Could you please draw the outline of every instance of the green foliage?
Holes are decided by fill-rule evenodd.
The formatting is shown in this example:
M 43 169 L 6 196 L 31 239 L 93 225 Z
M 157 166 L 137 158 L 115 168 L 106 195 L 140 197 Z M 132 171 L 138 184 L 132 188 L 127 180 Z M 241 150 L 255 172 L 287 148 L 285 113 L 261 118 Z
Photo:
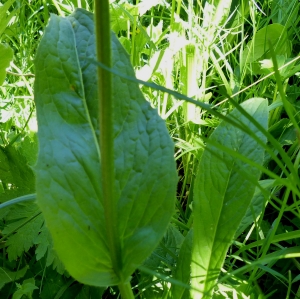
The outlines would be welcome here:
M 23 281 L 22 285 L 18 284 L 17 283 L 18 290 L 14 293 L 12 298 L 15 299 L 20 299 L 24 296 L 23 295 L 27 297 L 28 298 L 32 298 L 32 296 L 33 290 L 38 289 L 35 285 L 35 282 L 33 278 L 30 278 Z
M 5 2 L 5 4 L 0 6 L 0 37 L 5 30 L 8 24 L 13 17 L 17 11 L 16 10 L 10 13 L 8 13 L 9 9 L 11 6 L 15 1 L 16 0 L 9 0 Z M 1 59 L 6 59 L 4 55 Z
M 184 240 L 183 235 L 179 232 L 177 228 L 170 224 L 167 231 L 157 247 L 152 253 L 145 261 L 142 265 L 154 273 L 157 271 L 162 274 L 167 276 L 171 273 L 173 274 L 176 268 L 176 264 L 179 262 L 178 258 L 178 254 Z M 154 282 L 152 274 L 141 272 L 140 276 L 140 280 L 144 285 L 148 285 L 148 288 L 144 292 L 144 296 L 151 298 L 155 294 L 156 298 L 161 298 L 165 295 L 163 294 L 168 292 L 168 288 L 166 285 L 163 289 Z
M 156 226 L 162 239 L 152 242 L 158 245 L 136 255 L 131 260 L 146 260 L 132 273 L 131 284 L 135 298 L 196 298 L 202 295 L 203 287 L 212 290 L 211 298 L 299 298 L 299 239 L 300 235 L 299 126 L 300 67 L 299 60 L 300 41 L 299 26 L 299 0 L 245 1 L 189 1 L 112 0 L 110 4 L 110 26 L 129 55 L 134 72 L 120 44 L 114 39 L 114 58 L 121 56 L 113 66 L 113 90 L 118 103 L 128 105 L 127 96 L 135 103 L 138 83 L 143 92 L 136 97 L 142 101 L 143 96 L 165 121 L 169 133 L 175 144 L 175 157 L 179 179 L 177 190 L 176 208 L 164 220 L 165 225 L 173 214 L 165 235 L 166 226 Z M 62 44 L 57 48 L 57 40 L 44 47 L 45 56 L 56 51 L 65 52 L 65 45 L 75 56 L 59 65 L 41 82 L 54 93 L 53 98 L 59 105 L 43 111 L 52 124 L 52 115 L 62 116 L 60 126 L 56 122 L 44 136 L 43 150 L 53 154 L 49 160 L 53 162 L 60 151 L 56 144 L 65 144 L 60 173 L 65 177 L 61 194 L 66 195 L 65 187 L 77 191 L 82 186 L 78 198 L 91 192 L 86 183 L 95 175 L 86 176 L 86 171 L 100 166 L 99 153 L 94 161 L 88 159 L 100 135 L 98 128 L 98 112 L 93 25 L 91 18 L 81 11 L 83 18 L 77 19 L 78 13 L 72 14 L 77 6 L 93 12 L 93 0 L 59 0 L 27 1 L 4 0 L 0 4 L 0 73 L 3 83 L 0 87 L 0 264 L 0 298 L 120 298 L 118 287 L 93 287 L 79 283 L 66 271 L 54 248 L 50 231 L 34 199 L 36 190 L 35 177 L 38 144 L 33 85 L 39 72 L 33 63 L 41 37 L 49 34 L 50 13 L 61 16 L 51 18 L 68 25 L 70 36 L 61 35 Z M 236 165 L 256 172 L 255 178 L 239 168 L 236 172 L 237 181 L 228 181 L 227 189 L 239 199 L 227 211 L 224 200 L 210 201 L 212 215 L 218 216 L 215 225 L 219 242 L 222 238 L 227 241 L 211 251 L 205 250 L 203 242 L 210 239 L 208 234 L 199 242 L 199 233 L 203 234 L 209 230 L 207 207 L 197 191 L 213 194 L 218 190 L 202 185 L 210 176 L 220 186 L 225 182 L 218 169 L 227 161 L 236 161 Z M 152 179 L 160 184 L 164 158 L 160 156 L 161 166 L 141 177 L 137 184 L 122 180 L 124 165 L 129 168 L 134 156 L 143 153 L 136 143 L 121 132 L 119 141 L 114 152 L 120 188 L 115 188 L 117 194 L 126 185 L 129 196 Z M 258 129 L 250 118 L 247 127 L 231 117 L 232 113 L 247 116 L 240 109 L 249 98 L 264 98 L 268 103 L 268 130 Z M 129 218 L 130 230 L 139 221 L 138 212 L 145 211 L 144 218 L 150 215 L 143 204 L 145 197 L 140 197 L 133 201 L 131 214 L 125 206 L 120 206 L 120 239 L 129 241 L 124 246 L 130 250 L 137 241 L 131 241 L 123 221 Z M 237 138 L 234 131 L 250 139 L 260 134 L 267 143 L 258 145 L 255 151 L 264 151 L 263 163 L 256 155 L 250 158 L 245 154 L 233 150 L 232 143 Z M 196 254 L 195 248 L 204 256 L 208 256 L 219 266 L 210 268 L 214 281 L 205 280 L 202 286 L 196 282 L 202 279 L 191 274 L 195 266 L 202 269 L 209 260 L 199 264 L 201 255 Z M 81 249 L 83 238 L 74 226 L 65 235 L 81 246 L 75 250 L 83 263 L 94 258 Z M 159 196 L 155 196 L 151 208 L 157 209 L 157 217 L 164 218 Z M 125 110 L 120 106 L 115 112 L 116 130 L 124 116 Z M 82 172 L 72 170 L 73 165 L 78 165 L 77 161 L 85 161 L 87 166 Z M 213 139 L 224 126 L 232 129 L 217 141 Z M 53 185 L 60 176 L 52 167 L 51 178 L 47 181 Z M 63 70 L 71 81 L 67 82 L 54 77 Z M 77 154 L 75 162 L 65 163 L 72 149 Z M 71 66 L 77 65 L 74 73 L 62 68 L 69 60 Z M 79 106 L 66 105 L 66 92 Z M 144 123 L 134 126 L 136 120 L 130 117 L 132 127 L 142 131 Z M 73 213 L 74 206 L 66 204 L 64 213 Z M 85 125 L 86 131 L 77 130 L 80 119 Z M 147 236 L 139 240 L 145 247 L 150 242 Z M 206 166 L 210 160 L 217 161 L 214 168 Z M 93 243 L 85 239 L 83 246 L 93 247 Z M 63 240 L 57 238 L 55 243 L 63 247 Z M 100 184 L 100 178 L 94 178 L 94 184 Z M 50 59 L 40 59 L 39 66 Z M 247 201 L 244 190 L 249 185 Z M 133 73 L 146 82 L 136 80 Z M 105 261 L 110 259 L 102 255 L 101 262 Z M 246 184 L 236 184 L 245 178 Z M 70 131 L 63 130 L 69 124 Z M 107 230 L 101 229 L 102 237 Z M 245 200 L 247 204 L 237 207 Z M 142 169 L 143 175 L 148 166 Z
M 260 188 L 257 187 L 256 186 L 255 191 L 250 203 L 244 216 L 239 225 L 238 229 L 235 234 L 235 237 L 238 237 L 247 227 L 256 221 L 257 217 L 261 214 L 264 209 L 265 204 L 266 206 L 265 196 L 261 189 L 259 189 L 262 188 L 269 191 L 273 186 L 274 188 L 274 180 L 262 180 L 264 181 L 259 181 L 260 186 Z
M 211 298 L 214 286 L 220 272 L 228 249 L 253 196 L 261 171 L 256 166 L 242 161 L 238 154 L 258 164 L 262 164 L 263 160 L 264 150 L 258 141 L 251 134 L 255 134 L 259 140 L 266 143 L 266 138 L 257 129 L 250 120 L 235 109 L 228 115 L 233 119 L 237 120 L 251 132 L 250 136 L 246 133 L 226 122 L 220 124 L 210 137 L 209 142 L 202 155 L 195 181 L 193 206 L 194 218 L 194 233 L 192 263 L 192 286 L 203 294 L 195 292 L 193 298 Z M 267 101 L 259 98 L 253 98 L 243 103 L 241 107 L 266 129 L 267 125 Z M 228 152 L 220 152 L 220 145 L 224 146 Z
M 0 54 L 1 58 L 0 63 L 0 85 L 2 85 L 5 79 L 6 73 L 6 69 L 9 65 L 13 57 L 13 53 L 12 49 L 8 46 L 3 44 L 0 44 Z
M 8 255 L 9 260 L 11 261 L 16 259 L 22 255 L 24 251 L 28 251 L 34 244 L 34 240 L 38 235 L 41 227 L 43 223 L 43 218 L 40 214 L 39 208 L 34 204 L 25 205 L 20 206 L 16 205 L 9 211 L 5 218 L 8 224 L 7 224 L 2 232 L 3 235 L 7 237 L 10 236 L 10 237 L 6 243 Z M 17 232 L 14 234 L 12 233 Z
M 114 77 L 114 110 L 115 188 L 115 195 L 117 199 L 118 237 L 122 246 L 121 250 L 122 264 L 118 264 L 119 278 L 114 271 L 112 257 L 108 248 L 106 226 L 104 216 L 106 212 L 102 197 L 99 151 L 96 137 L 98 133 L 97 114 L 97 98 L 93 90 L 97 85 L 95 67 L 88 68 L 90 63 L 89 58 L 95 56 L 93 24 L 93 15 L 81 10 L 77 10 L 68 18 L 52 17 L 39 47 L 36 59 L 35 95 L 39 128 L 39 156 L 36 168 L 38 202 L 54 241 L 55 248 L 70 274 L 83 283 L 99 286 L 114 285 L 128 279 L 135 269 L 152 251 L 160 240 L 173 213 L 176 183 L 176 174 L 173 157 L 173 145 L 162 121 L 149 103 L 144 100 L 136 85 L 121 81 L 118 77 Z M 113 35 L 113 66 L 118 70 L 133 76 L 128 57 L 116 38 Z
M 17 271 L 11 271 L 8 269 L 1 267 L 0 270 L 0 289 L 2 289 L 4 285 L 15 280 L 17 280 L 23 277 L 26 273 L 28 269 L 28 266 L 23 267 L 25 268 L 20 269 Z
M 171 268 L 173 268 L 176 261 L 177 260 L 178 250 L 180 248 L 184 238 L 180 232 L 174 226 L 170 225 L 168 229 L 160 243 L 153 252 L 146 260 L 143 265 L 154 270 L 158 269 L 162 261 L 166 265 L 167 265 Z
M 299 20 L 299 6 L 296 0 L 289 1 L 287 0 L 273 0 L 272 3 L 271 12 L 272 10 L 272 22 L 274 23 L 278 23 L 284 25 L 288 28 L 296 25 Z
M 0 194 L 0 198 L 2 202 L 25 194 L 29 194 L 35 192 L 35 177 L 33 171 L 31 167 L 33 162 L 35 161 L 37 152 L 37 147 L 36 140 L 26 136 L 21 144 L 19 141 L 18 143 L 10 144 L 4 147 L 0 147 L 0 159 L 1 163 L 0 172 L 0 177 L 3 188 L 5 192 Z
M 259 69 L 258 65 L 253 64 L 254 63 L 266 59 L 271 58 L 270 53 L 270 43 L 274 48 L 275 54 L 278 56 L 282 55 L 286 58 L 290 57 L 291 51 L 291 43 L 289 39 L 287 34 L 286 27 L 279 24 L 271 24 L 257 31 L 253 39 L 247 44 L 243 53 L 241 62 L 243 66 L 247 63 L 251 63 L 256 69 L 252 70 L 255 72 L 259 72 L 257 69 Z
M 190 267 L 192 259 L 192 251 L 193 235 L 194 233 L 192 228 L 186 236 L 182 245 L 178 256 L 177 265 L 174 272 L 174 277 L 178 282 L 182 282 L 186 285 L 189 285 L 191 276 L 190 273 Z M 170 292 L 171 298 L 179 298 L 177 299 L 186 298 L 190 298 L 189 289 L 185 286 L 181 285 L 177 283 L 173 283 Z
M 34 242 L 37 246 L 36 251 L 35 249 L 36 259 L 37 261 L 41 260 L 46 254 L 46 267 L 53 265 L 53 269 L 57 269 L 56 270 L 58 273 L 63 274 L 65 270 L 64 266 L 58 258 L 56 253 L 53 248 L 53 242 L 50 234 L 49 231 L 44 224 L 41 228 L 39 234 L 33 238 Z

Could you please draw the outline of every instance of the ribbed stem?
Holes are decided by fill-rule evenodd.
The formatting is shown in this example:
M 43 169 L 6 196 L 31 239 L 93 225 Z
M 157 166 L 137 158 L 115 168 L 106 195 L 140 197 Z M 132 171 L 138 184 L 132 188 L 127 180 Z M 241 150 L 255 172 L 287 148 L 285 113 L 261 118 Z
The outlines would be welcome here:
M 114 271 L 122 282 L 121 272 L 122 266 L 121 250 L 117 222 L 117 203 L 114 194 L 114 155 L 113 120 L 113 109 L 114 107 L 112 93 L 112 77 L 111 73 L 98 66 L 98 85 L 99 107 L 99 120 L 100 136 L 99 140 L 101 156 L 102 186 L 107 239 Z M 110 28 L 109 5 L 109 0 L 95 0 L 95 22 L 96 38 L 97 60 L 111 69 L 111 35 Z

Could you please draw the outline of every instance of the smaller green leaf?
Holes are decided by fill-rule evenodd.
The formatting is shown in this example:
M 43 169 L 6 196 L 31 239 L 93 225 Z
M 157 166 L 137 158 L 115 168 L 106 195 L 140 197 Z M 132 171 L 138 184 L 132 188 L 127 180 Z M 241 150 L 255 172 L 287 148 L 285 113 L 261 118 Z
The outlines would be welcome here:
M 52 243 L 51 236 L 45 226 L 43 226 L 40 231 L 40 233 L 37 237 L 34 242 L 37 246 L 38 244 L 36 251 L 35 250 L 36 255 L 36 259 L 37 261 L 41 259 L 46 254 L 49 247 L 51 247 Z
M 2 231 L 3 235 L 9 237 L 6 243 L 9 260 L 11 261 L 21 256 L 24 251 L 28 251 L 34 244 L 34 241 L 37 237 L 44 220 L 41 214 L 39 214 L 39 208 L 35 203 L 31 202 L 32 203 L 21 204 L 15 205 L 10 211 L 6 217 L 6 219 L 9 223 Z
M 8 14 L 9 9 L 11 6 L 15 1 L 16 0 L 8 0 L 1 6 L 0 7 L 0 35 L 1 35 L 7 26 L 12 17 L 15 15 L 16 11 L 16 10 Z M 0 56 L 2 59 L 1 53 Z M 2 84 L 1 82 L 0 86 Z M 1 61 L 0 63 L 1 65 Z
M 13 175 L 10 170 L 10 166 L 8 158 L 6 152 L 4 148 L 0 146 L 0 178 L 2 182 L 7 183 L 5 182 L 9 182 L 11 183 L 13 179 Z M 3 201 L 1 197 L 0 196 L 0 201 Z
M 113 5 L 111 10 L 111 14 L 110 18 L 111 22 L 111 29 L 117 34 L 122 31 L 126 31 L 128 28 L 128 21 L 132 21 L 133 23 L 133 16 L 139 15 L 138 14 L 138 7 L 129 3 L 125 3 L 122 5 Z
M 170 224 L 166 233 L 161 241 L 157 247 L 148 258 L 144 262 L 143 266 L 147 268 L 166 276 L 170 274 L 170 269 L 173 269 L 175 267 L 178 256 L 178 252 L 184 239 L 183 235 L 179 232 L 177 228 Z M 161 298 L 163 295 L 163 288 L 157 288 L 157 285 L 155 285 L 151 288 L 147 288 L 143 293 L 146 298 Z M 148 273 L 140 272 L 141 280 L 146 284 L 152 284 L 154 279 L 153 275 L 149 275 Z M 153 297 L 153 293 L 156 293 L 156 297 Z
M 38 245 L 35 252 L 36 254 L 36 259 L 39 260 L 45 256 L 47 253 L 46 261 L 46 265 L 47 267 L 51 265 L 54 270 L 55 268 L 58 273 L 63 274 L 65 271 L 64 265 L 62 264 L 53 248 L 53 242 L 50 234 L 48 230 L 45 225 L 41 228 L 39 235 L 34 239 L 34 244 Z
M 286 57 L 290 57 L 291 49 L 290 42 L 288 38 L 285 26 L 278 24 L 272 24 L 267 26 L 266 26 L 256 32 L 253 39 L 247 44 L 242 54 L 242 60 L 241 64 L 243 65 L 246 63 L 252 63 L 264 58 L 270 58 L 269 51 L 270 47 L 269 43 L 271 43 L 274 48 L 275 55 L 283 55 Z
M 43 281 L 43 287 L 41 293 L 39 294 L 39 298 L 42 299 L 47 299 L 62 298 L 59 294 L 63 288 L 67 285 L 71 285 L 69 284 L 75 281 L 72 277 L 68 278 L 64 276 L 57 273 L 57 271 L 53 270 L 49 267 L 47 270 L 47 277 L 48 278 Z M 72 298 L 73 299 L 75 297 L 69 296 L 67 297 L 67 290 L 66 290 L 64 299 L 65 298 Z
M 4 202 L 11 199 L 28 194 L 35 193 L 35 177 L 32 169 L 29 164 L 33 165 L 34 163 L 37 152 L 37 142 L 33 142 L 29 137 L 20 142 L 15 142 L 14 144 L 4 147 L 0 147 L 0 179 L 2 183 L 7 185 L 9 184 L 13 186 L 13 188 L 7 188 L 4 193 L 0 194 L 0 202 Z M 25 151 L 30 149 L 30 153 Z
M 35 282 L 34 278 L 30 278 L 23 281 L 22 285 L 16 284 L 18 285 L 18 289 L 13 295 L 12 299 L 20 299 L 24 296 L 27 298 L 32 298 L 32 294 L 35 289 L 39 289 L 37 288 L 39 287 L 35 286 Z
M 13 51 L 9 46 L 4 44 L 0 44 L 0 81 L 0 85 L 2 85 L 5 79 L 6 75 L 6 68 L 8 68 L 13 58 Z
M 25 266 L 25 267 L 15 272 L 2 267 L 0 267 L 0 289 L 2 289 L 5 284 L 15 281 L 23 277 L 26 273 L 29 267 L 30 266 Z
M 239 236 L 251 223 L 253 223 L 262 211 L 265 203 L 265 199 L 264 195 L 261 190 L 257 187 L 256 188 L 254 194 L 254 195 L 244 217 L 241 222 L 237 231 L 235 235 L 235 238 Z M 274 184 L 274 180 L 265 180 L 259 182 L 259 183 L 263 189 L 269 190 Z
M 269 132 L 274 138 L 279 139 L 280 137 L 283 133 L 290 125 L 290 120 L 287 118 L 282 118 L 274 124 L 269 128 Z
M 192 286 L 200 292 L 193 291 L 193 298 L 211 298 L 212 294 L 225 259 L 226 253 L 243 218 L 251 202 L 261 171 L 256 167 L 241 160 L 235 152 L 256 163 L 263 164 L 264 149 L 253 136 L 265 143 L 267 138 L 256 127 L 251 120 L 243 115 L 238 109 L 235 109 L 227 116 L 240 122 L 252 132 L 250 136 L 242 130 L 225 121 L 220 124 L 210 137 L 208 144 L 202 155 L 194 185 L 194 233 L 192 263 Z M 260 98 L 252 98 L 241 104 L 241 108 L 266 129 L 267 127 L 268 115 L 267 100 Z M 219 149 L 223 147 L 232 150 L 230 154 Z
M 166 233 L 156 249 L 154 251 L 146 260 L 143 265 L 146 267 L 156 270 L 160 266 L 162 262 L 171 266 L 175 263 L 176 258 L 178 250 L 181 246 L 184 239 L 183 235 L 172 225 L 169 225 L 168 229 Z
M 300 274 L 299 274 L 293 279 L 292 283 L 294 283 L 300 280 Z
M 191 229 L 186 236 L 181 247 L 178 258 L 176 268 L 173 275 L 173 278 L 188 285 L 189 285 L 191 275 L 191 271 L 190 267 L 192 256 L 193 229 Z M 189 293 L 189 289 L 182 286 L 174 283 L 173 285 L 172 283 L 171 290 L 172 298 L 181 299 L 186 299 L 191 297 L 187 294 Z

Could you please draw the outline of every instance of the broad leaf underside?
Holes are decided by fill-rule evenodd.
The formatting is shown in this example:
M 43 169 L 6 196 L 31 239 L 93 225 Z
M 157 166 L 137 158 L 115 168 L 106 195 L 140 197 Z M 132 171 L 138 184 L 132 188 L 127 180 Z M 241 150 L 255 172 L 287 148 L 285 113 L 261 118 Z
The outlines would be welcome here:
M 107 242 L 101 186 L 100 156 L 98 144 L 99 131 L 97 118 L 98 114 L 96 66 L 92 62 L 95 58 L 95 43 L 93 15 L 79 8 L 71 16 L 64 18 L 52 15 L 39 47 L 35 62 L 36 66 L 35 96 L 39 129 L 38 135 L 40 149 L 36 168 L 37 176 L 37 198 L 54 241 L 55 249 L 71 275 L 83 283 L 101 286 L 112 285 L 120 282 L 113 270 L 110 252 Z M 114 118 L 115 187 L 118 205 L 118 227 L 122 250 L 122 265 L 119 265 L 123 277 L 129 278 L 133 271 L 153 250 L 163 235 L 173 212 L 177 177 L 173 154 L 173 144 L 164 123 L 155 111 L 143 97 L 137 85 L 113 75 Z M 113 67 L 118 71 L 134 77 L 128 56 L 114 35 L 112 35 Z

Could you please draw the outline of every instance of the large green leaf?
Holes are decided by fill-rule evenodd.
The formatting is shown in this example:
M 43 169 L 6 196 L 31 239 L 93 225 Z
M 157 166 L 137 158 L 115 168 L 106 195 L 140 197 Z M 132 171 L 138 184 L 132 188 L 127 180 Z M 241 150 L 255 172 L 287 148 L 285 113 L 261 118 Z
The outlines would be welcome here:
M 263 147 L 259 145 L 257 141 L 240 129 L 226 122 L 222 122 L 210 137 L 211 142 L 207 146 L 202 155 L 195 181 L 194 194 L 194 233 L 192 263 L 192 286 L 202 292 L 194 292 L 193 298 L 211 298 L 212 292 L 224 261 L 228 249 L 253 197 L 256 185 L 254 181 L 258 181 L 261 172 L 254 165 L 250 165 L 239 159 L 238 154 L 242 155 L 248 159 L 260 164 L 263 164 L 264 151 Z M 244 110 L 265 128 L 267 128 L 268 117 L 267 100 L 259 98 L 253 98 L 241 104 Z M 264 136 L 239 110 L 235 109 L 228 115 L 240 121 L 256 135 L 262 141 L 267 142 Z M 217 144 L 232 150 L 231 154 L 221 150 Z M 232 156 L 233 152 L 237 154 Z
M 118 216 L 117 231 L 121 246 L 122 263 L 118 265 L 121 278 L 115 273 L 108 244 L 101 186 L 100 157 L 97 137 L 99 133 L 97 117 L 98 113 L 96 67 L 90 63 L 95 57 L 95 43 L 93 15 L 83 10 L 77 10 L 70 17 L 64 18 L 52 15 L 39 46 L 35 62 L 36 68 L 35 95 L 38 122 L 39 154 L 36 167 L 37 185 L 37 199 L 45 218 L 46 224 L 52 236 L 57 253 L 71 275 L 82 283 L 99 286 L 113 285 L 129 279 L 136 267 L 143 262 L 158 244 L 166 229 L 174 209 L 177 175 L 173 157 L 174 147 L 164 123 L 157 113 L 143 97 L 137 85 L 113 75 L 114 121 L 115 190 Z M 131 76 L 135 76 L 128 56 L 114 35 L 112 35 L 113 66 L 118 72 Z

